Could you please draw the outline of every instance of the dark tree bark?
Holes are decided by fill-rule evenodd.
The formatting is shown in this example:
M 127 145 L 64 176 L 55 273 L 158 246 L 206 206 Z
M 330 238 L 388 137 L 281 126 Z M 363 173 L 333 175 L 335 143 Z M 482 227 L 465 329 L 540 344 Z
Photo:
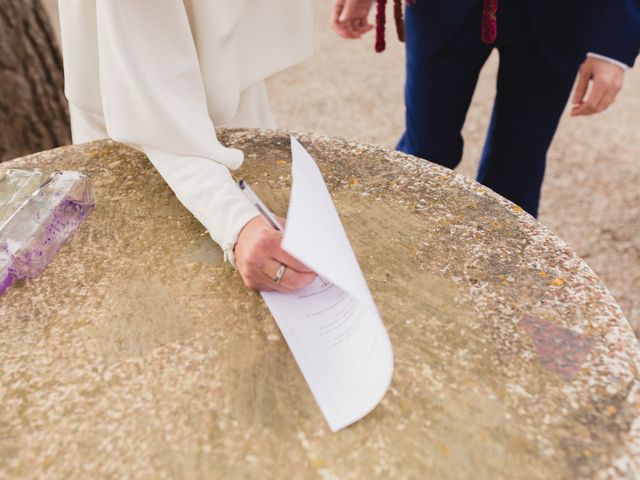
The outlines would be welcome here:
M 8 160 L 16 157 L 70 143 L 70 132 L 68 108 L 64 93 L 64 86 L 62 61 L 55 37 L 47 15 L 40 0 L 0 0 L 0 161 Z

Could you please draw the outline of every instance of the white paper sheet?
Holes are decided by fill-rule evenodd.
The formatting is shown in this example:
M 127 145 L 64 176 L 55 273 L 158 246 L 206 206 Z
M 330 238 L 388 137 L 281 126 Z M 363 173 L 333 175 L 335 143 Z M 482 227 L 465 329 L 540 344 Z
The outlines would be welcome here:
M 360 419 L 372 410 L 382 399 L 390 383 L 393 371 L 393 355 L 390 340 L 320 172 L 314 161 L 298 141 L 292 137 L 292 188 L 286 226 L 282 244 L 284 250 L 314 270 L 320 276 L 311 285 L 294 293 L 262 292 L 263 297 L 293 354 L 330 428 L 334 432 Z

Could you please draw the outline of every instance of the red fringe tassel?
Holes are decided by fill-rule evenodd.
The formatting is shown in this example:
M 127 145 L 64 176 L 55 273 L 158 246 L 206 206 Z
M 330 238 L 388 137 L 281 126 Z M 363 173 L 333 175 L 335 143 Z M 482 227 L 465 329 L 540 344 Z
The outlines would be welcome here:
M 496 18 L 498 6 L 498 0 L 483 0 L 481 39 L 485 44 L 490 44 L 495 42 L 497 34 L 497 22 Z M 385 12 L 387 0 L 376 0 L 376 32 L 375 51 L 379 53 L 384 51 L 386 47 L 385 34 L 385 30 L 386 16 Z M 402 4 L 403 0 L 394 0 L 394 16 L 396 29 L 398 38 L 401 42 L 405 42 L 405 34 Z M 405 5 L 412 5 L 417 0 L 404 0 Z
M 375 51 L 379 53 L 384 51 L 386 47 L 385 36 L 385 26 L 386 20 L 385 9 L 387 0 L 377 0 L 376 25 L 376 34 Z
M 486 44 L 491 44 L 495 42 L 497 31 L 497 24 L 496 17 L 498 5 L 498 0 L 483 0 L 482 28 L 481 33 L 481 39 Z
M 394 0 L 394 15 L 396 30 L 399 41 L 404 42 L 405 40 L 404 21 L 403 19 L 402 0 Z

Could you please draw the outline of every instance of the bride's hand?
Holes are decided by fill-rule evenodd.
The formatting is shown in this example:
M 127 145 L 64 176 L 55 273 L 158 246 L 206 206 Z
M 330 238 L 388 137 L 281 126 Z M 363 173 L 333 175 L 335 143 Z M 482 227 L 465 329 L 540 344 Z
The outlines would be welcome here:
M 280 245 L 282 237 L 282 233 L 272 228 L 262 216 L 257 216 L 247 223 L 240 233 L 235 248 L 236 266 L 245 284 L 249 288 L 265 291 L 274 290 L 285 292 L 294 291 L 311 283 L 317 276 L 310 269 L 283 251 Z M 276 273 L 282 263 L 287 267 L 279 283 L 275 283 Z
M 335 32 L 344 38 L 355 39 L 359 38 L 363 35 L 375 27 L 368 22 L 368 17 L 372 4 L 372 0 L 334 0 L 334 6 L 332 20 L 332 25 Z

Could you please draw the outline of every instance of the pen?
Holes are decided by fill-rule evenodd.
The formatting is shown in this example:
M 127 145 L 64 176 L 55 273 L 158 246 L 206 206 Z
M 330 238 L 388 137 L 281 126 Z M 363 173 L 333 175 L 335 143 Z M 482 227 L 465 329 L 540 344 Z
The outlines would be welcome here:
M 283 230 L 278 221 L 277 218 L 268 208 L 255 193 L 247 183 L 242 178 L 238 183 L 239 187 L 244 194 L 249 200 L 258 210 L 261 214 L 274 229 L 279 231 Z
M 255 193 L 247 183 L 242 179 L 237 182 L 240 189 L 254 206 L 256 207 L 261 214 L 274 229 L 279 231 L 283 231 L 283 229 L 276 217 Z M 318 275 L 317 277 L 322 283 L 324 287 L 331 284 Z M 281 266 L 286 267 L 283 263 Z

